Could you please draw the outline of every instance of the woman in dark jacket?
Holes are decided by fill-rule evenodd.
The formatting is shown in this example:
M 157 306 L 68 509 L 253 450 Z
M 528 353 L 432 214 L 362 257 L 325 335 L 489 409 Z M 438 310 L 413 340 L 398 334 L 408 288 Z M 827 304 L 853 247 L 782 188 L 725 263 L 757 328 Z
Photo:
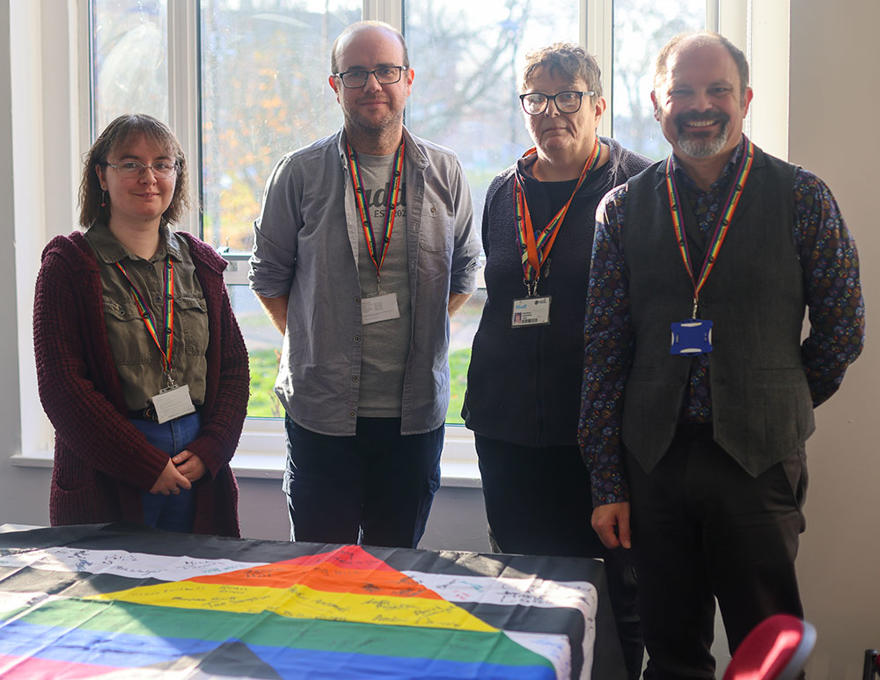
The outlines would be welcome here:
M 596 207 L 605 193 L 651 164 L 649 160 L 595 133 L 606 107 L 597 62 L 575 44 L 555 44 L 528 56 L 520 95 L 527 128 L 536 146 L 492 181 L 487 194 L 482 224 L 487 300 L 473 345 L 463 414 L 467 427 L 474 430 L 492 546 L 503 552 L 606 558 L 611 599 L 630 675 L 636 679 L 641 671 L 642 648 L 631 568 L 623 551 L 607 552 L 591 527 L 591 484 L 576 442 L 584 345 L 583 328 Z

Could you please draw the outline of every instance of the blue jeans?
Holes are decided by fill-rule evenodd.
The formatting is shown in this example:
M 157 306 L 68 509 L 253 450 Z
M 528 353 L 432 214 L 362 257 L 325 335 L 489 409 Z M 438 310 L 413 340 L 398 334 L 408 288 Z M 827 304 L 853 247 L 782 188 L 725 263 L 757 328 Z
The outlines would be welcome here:
M 424 434 L 404 436 L 400 434 L 400 418 L 358 418 L 355 436 L 329 436 L 307 430 L 286 417 L 288 459 L 284 479 L 291 525 L 291 540 L 342 544 L 361 543 L 380 546 L 415 548 L 423 535 L 434 496 L 440 485 L 440 458 L 444 437 L 444 426 Z
M 180 490 L 179 495 L 171 494 L 167 496 L 142 491 L 142 500 L 144 515 L 144 523 L 148 526 L 175 532 L 192 532 L 195 506 L 192 490 Z M 130 421 L 137 429 L 143 433 L 149 443 L 167 453 L 172 457 L 184 450 L 198 435 L 201 425 L 200 414 L 196 412 L 162 424 L 150 420 L 134 419 Z

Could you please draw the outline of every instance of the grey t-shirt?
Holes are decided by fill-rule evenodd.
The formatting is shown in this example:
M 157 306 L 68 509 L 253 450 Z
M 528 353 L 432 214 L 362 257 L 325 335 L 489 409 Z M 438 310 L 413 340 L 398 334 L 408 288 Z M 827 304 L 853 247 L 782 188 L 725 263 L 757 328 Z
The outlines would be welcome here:
M 406 193 L 406 178 L 403 174 L 389 249 L 381 268 L 378 282 L 376 268 L 368 253 L 366 240 L 362 235 L 358 250 L 358 269 L 362 298 L 395 293 L 400 317 L 363 325 L 363 344 L 358 411 L 359 416 L 372 417 L 400 417 L 404 373 L 410 341 L 411 318 L 409 278 L 407 264 Z M 386 215 L 394 155 L 380 156 L 358 154 L 358 158 L 367 206 L 376 243 L 376 257 L 380 259 L 384 241 Z

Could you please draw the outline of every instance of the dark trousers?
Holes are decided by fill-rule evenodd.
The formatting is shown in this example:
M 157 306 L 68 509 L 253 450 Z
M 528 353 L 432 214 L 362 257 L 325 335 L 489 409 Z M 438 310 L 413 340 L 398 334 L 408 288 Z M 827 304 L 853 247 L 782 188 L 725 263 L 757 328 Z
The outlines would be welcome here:
M 731 653 L 754 626 L 773 613 L 786 613 L 803 617 L 794 566 L 800 533 L 805 528 L 801 509 L 806 489 L 806 470 L 803 450 L 754 478 L 747 473 L 712 439 L 711 425 L 680 425 L 671 447 L 652 472 L 647 475 L 628 451 L 626 460 L 630 487 L 634 554 L 639 575 L 641 621 L 649 658 L 646 679 L 714 678 L 715 663 L 710 651 L 714 628 L 715 596 L 719 603 Z
M 358 418 L 355 436 L 329 436 L 307 430 L 286 417 L 288 459 L 284 479 L 291 525 L 291 540 L 348 544 L 361 543 L 379 546 L 415 548 L 423 535 L 434 496 L 440 485 L 439 463 L 444 439 L 444 426 L 424 434 L 401 436 L 399 418 Z
M 611 602 L 629 678 L 639 678 L 644 650 L 639 625 L 636 581 L 629 551 L 605 549 L 590 525 L 592 511 L 589 475 L 577 446 L 527 447 L 475 435 L 492 548 L 498 552 L 540 555 L 604 558 Z

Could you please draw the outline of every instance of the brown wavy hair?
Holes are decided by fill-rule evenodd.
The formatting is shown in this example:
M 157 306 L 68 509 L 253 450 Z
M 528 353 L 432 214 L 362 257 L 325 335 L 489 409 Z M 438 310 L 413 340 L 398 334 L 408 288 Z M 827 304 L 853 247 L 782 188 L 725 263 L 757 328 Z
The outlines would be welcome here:
M 110 155 L 139 135 L 167 150 L 169 156 L 175 159 L 178 167 L 174 192 L 170 204 L 161 217 L 160 224 L 164 226 L 177 221 L 189 205 L 188 190 L 188 170 L 183 150 L 171 129 L 164 123 L 146 114 L 124 114 L 113 120 L 98 137 L 85 156 L 82 178 L 79 193 L 80 216 L 79 221 L 82 227 L 87 228 L 96 222 L 109 223 L 112 205 L 102 206 L 103 194 L 96 168 L 107 163 Z

